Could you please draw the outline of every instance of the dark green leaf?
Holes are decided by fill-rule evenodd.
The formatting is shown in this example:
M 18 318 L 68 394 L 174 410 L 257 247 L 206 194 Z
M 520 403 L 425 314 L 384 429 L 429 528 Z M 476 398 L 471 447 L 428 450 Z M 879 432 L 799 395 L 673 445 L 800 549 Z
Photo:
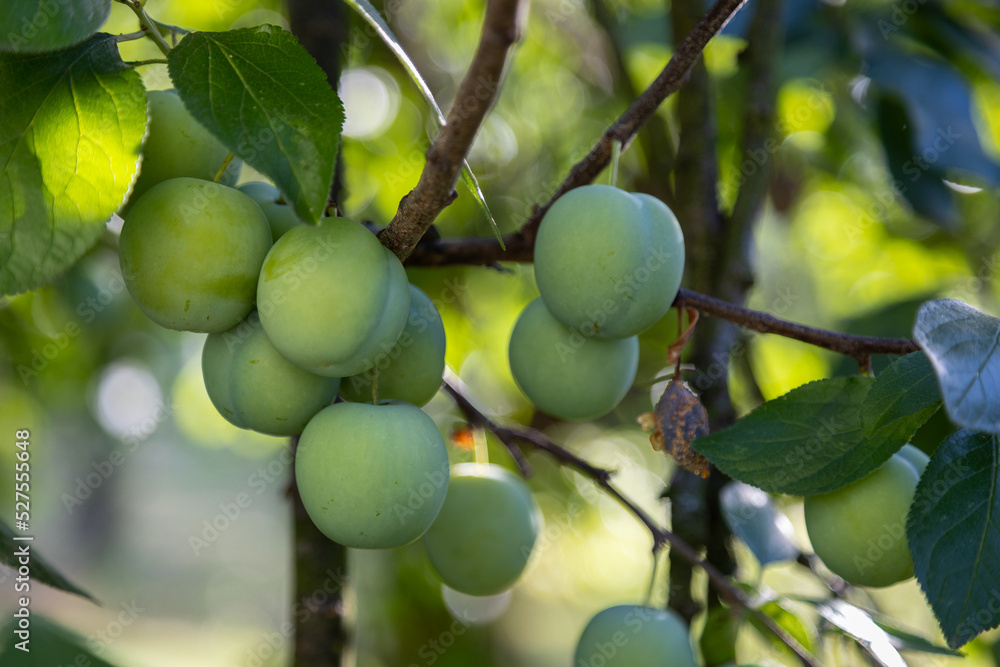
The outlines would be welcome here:
M 930 359 L 939 380 L 945 406 L 950 419 L 957 425 L 976 430 L 1000 433 L 1000 319 L 986 315 L 966 303 L 950 299 L 925 302 L 918 313 L 914 329 L 914 338 Z
M 32 614 L 30 632 L 29 653 L 15 648 L 21 640 L 15 633 L 16 624 L 12 622 L 0 629 L 3 639 L 0 645 L 0 662 L 6 667 L 115 667 L 99 657 L 87 648 L 88 640 L 71 632 L 42 616 Z M 105 644 L 99 640 L 94 640 L 96 646 L 103 648 Z
M 807 495 L 828 492 L 863 477 L 880 466 L 906 443 L 912 432 L 896 423 L 871 437 L 865 435 L 861 426 L 861 405 L 873 382 L 873 378 L 853 376 L 827 379 L 806 384 L 760 406 L 730 427 L 694 442 L 694 449 L 701 452 L 721 470 L 733 478 L 772 493 Z
M 97 31 L 108 18 L 112 0 L 5 0 L 0 16 L 0 51 L 23 52 L 39 52 L 57 50 L 78 44 Z
M 862 405 L 862 425 L 866 435 L 871 436 L 886 428 L 892 428 L 899 424 L 915 433 L 940 406 L 941 396 L 934 369 L 925 355 L 920 352 L 914 352 L 893 362 L 887 369 L 878 375 Z
M 724 518 L 733 535 L 743 541 L 763 566 L 770 563 L 795 560 L 800 552 L 793 542 L 793 528 L 788 518 L 775 508 L 773 501 L 768 494 L 761 490 L 740 482 L 731 482 L 720 493 L 721 510 Z
M 146 97 L 140 76 L 121 61 L 114 37 L 100 33 L 80 45 L 64 51 L 42 54 L 0 54 L 0 165 L 0 256 L 0 294 L 10 294 L 35 288 L 65 270 L 98 240 L 113 212 L 120 207 L 133 180 L 146 124 Z
M 886 667 L 906 667 L 906 663 L 896 649 L 887 633 L 876 624 L 867 612 L 842 600 L 834 599 L 816 603 L 816 609 L 822 617 L 854 639 L 874 658 L 877 663 Z
M 772 619 L 804 648 L 811 653 L 813 649 L 812 634 L 804 621 L 798 617 L 795 613 L 783 606 L 776 599 L 761 605 L 760 610 Z M 751 615 L 748 619 L 753 627 L 771 642 L 772 646 L 776 649 L 790 653 L 790 649 L 755 617 Z
M 729 607 L 718 606 L 710 609 L 705 619 L 705 623 L 700 636 L 699 641 L 703 663 L 707 667 L 719 667 L 729 664 L 733 664 L 736 660 L 736 643 L 741 619 L 739 614 Z
M 344 116 L 341 103 L 322 70 L 291 33 L 275 26 L 261 26 L 218 33 L 197 32 L 186 35 L 167 57 L 170 76 L 182 100 L 194 116 L 225 143 L 238 157 L 272 179 L 303 221 L 317 221 L 325 211 L 331 186 Z
M 356 11 L 370 26 L 396 57 L 433 113 L 433 117 L 439 129 L 445 125 L 446 118 L 429 87 L 381 14 L 368 0 L 345 0 L 346 4 Z M 501 234 L 483 195 L 482 191 L 467 161 L 463 160 L 462 180 L 486 215 L 501 246 L 505 249 Z
M 46 561 L 38 551 L 33 540 L 15 540 L 16 535 L 13 530 L 0 520 L 0 562 L 16 571 L 21 564 L 19 561 L 21 550 L 26 548 L 30 554 L 30 575 L 32 580 L 66 592 L 72 593 L 94 601 L 94 597 L 72 583 L 50 565 Z
M 947 439 L 933 456 L 917 488 L 907 521 L 907 538 L 915 565 L 915 574 L 940 624 L 949 647 L 956 648 L 964 645 L 981 632 L 1000 625 L 1000 492 L 996 469 L 1000 461 L 1000 442 L 997 435 L 981 433 L 961 429 Z

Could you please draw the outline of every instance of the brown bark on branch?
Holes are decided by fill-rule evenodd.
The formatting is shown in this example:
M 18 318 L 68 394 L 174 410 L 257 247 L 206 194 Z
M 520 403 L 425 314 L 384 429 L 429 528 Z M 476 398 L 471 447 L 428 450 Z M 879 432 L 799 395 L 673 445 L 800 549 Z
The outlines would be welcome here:
M 455 187 L 465 159 L 482 122 L 497 96 L 510 47 L 518 40 L 518 18 L 521 8 L 521 0 L 489 0 L 479 45 L 468 70 L 460 85 L 444 126 L 432 143 L 427 153 L 427 160 L 416 187 L 402 199 L 393 220 L 379 233 L 380 241 L 402 260 L 406 258 L 440 212 L 456 199 Z
M 470 423 L 490 430 L 506 445 L 517 460 L 523 457 L 517 442 L 529 445 L 550 454 L 562 465 L 569 466 L 590 479 L 606 493 L 617 500 L 649 530 L 654 542 L 654 555 L 666 546 L 692 564 L 704 570 L 712 584 L 724 598 L 742 607 L 755 617 L 796 654 L 802 664 L 811 667 L 819 667 L 817 660 L 775 621 L 757 608 L 748 594 L 691 546 L 672 532 L 660 526 L 630 499 L 619 491 L 613 483 L 614 471 L 595 466 L 554 442 L 538 430 L 526 427 L 512 428 L 498 425 L 477 408 L 469 397 L 467 387 L 453 374 L 447 373 L 443 387 L 454 399 Z

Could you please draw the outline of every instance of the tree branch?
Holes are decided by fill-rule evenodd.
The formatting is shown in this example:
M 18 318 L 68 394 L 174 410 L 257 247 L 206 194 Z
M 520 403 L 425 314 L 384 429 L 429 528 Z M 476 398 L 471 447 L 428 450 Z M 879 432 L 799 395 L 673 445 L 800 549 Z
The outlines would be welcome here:
M 654 81 L 604 133 L 600 139 L 587 155 L 571 169 L 569 174 L 547 203 L 536 208 L 518 232 L 504 238 L 510 254 L 515 255 L 532 246 L 542 217 L 557 199 L 570 190 L 592 182 L 610 162 L 613 141 L 619 140 L 624 148 L 628 146 L 638 131 L 656 111 L 665 99 L 678 90 L 707 44 L 726 24 L 746 0 L 717 0 L 710 10 L 678 47 L 668 63 Z
M 667 529 L 661 527 L 647 514 L 632 501 L 618 490 L 612 482 L 614 471 L 594 466 L 551 440 L 539 431 L 529 428 L 512 428 L 498 425 L 475 406 L 467 394 L 468 389 L 458 377 L 448 371 L 444 381 L 444 389 L 451 395 L 470 422 L 491 430 L 509 448 L 517 449 L 517 442 L 528 444 L 553 456 L 560 464 L 569 466 L 592 480 L 606 493 L 617 500 L 647 528 L 652 536 L 654 555 L 667 546 L 692 564 L 703 569 L 711 582 L 723 597 L 741 606 L 753 615 L 795 653 L 803 665 L 819 667 L 817 660 L 775 621 L 755 606 L 751 597 L 686 542 Z
M 827 330 L 787 321 L 770 314 L 735 305 L 719 299 L 681 288 L 677 296 L 685 305 L 694 307 L 704 314 L 728 320 L 748 329 L 764 333 L 777 334 L 830 350 L 861 361 L 874 354 L 886 354 L 903 355 L 920 350 L 913 340 L 855 335 Z
M 402 260 L 406 258 L 440 212 L 456 199 L 455 187 L 465 159 L 482 122 L 497 96 L 510 47 L 518 40 L 518 22 L 521 0 L 489 0 L 479 45 L 467 72 L 459 87 L 443 128 L 433 141 L 427 153 L 427 160 L 416 187 L 402 199 L 392 222 L 379 233 L 380 241 Z

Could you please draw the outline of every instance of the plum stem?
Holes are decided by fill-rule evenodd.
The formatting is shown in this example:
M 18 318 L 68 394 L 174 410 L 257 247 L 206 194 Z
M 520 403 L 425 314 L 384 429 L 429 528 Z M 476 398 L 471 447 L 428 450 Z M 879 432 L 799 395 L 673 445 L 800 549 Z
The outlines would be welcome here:
M 226 157 L 223 162 L 213 179 L 213 183 L 219 183 L 229 165 L 235 157 L 234 153 L 230 152 Z

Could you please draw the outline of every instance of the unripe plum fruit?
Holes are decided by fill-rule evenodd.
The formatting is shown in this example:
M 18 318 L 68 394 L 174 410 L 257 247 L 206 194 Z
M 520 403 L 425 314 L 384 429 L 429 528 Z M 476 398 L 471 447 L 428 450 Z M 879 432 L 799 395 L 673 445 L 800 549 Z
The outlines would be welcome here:
M 373 366 L 379 354 L 391 349 L 402 331 L 408 317 L 410 294 L 406 274 L 399 260 L 364 226 L 345 218 L 323 218 L 318 225 L 298 225 L 282 236 L 267 255 L 260 273 L 257 300 L 262 325 L 268 337 L 282 355 L 308 371 L 330 377 L 345 377 L 365 372 Z
M 239 190 L 253 199 L 260 207 L 267 219 L 272 233 L 272 237 L 275 242 L 285 233 L 294 227 L 304 223 L 296 215 L 292 206 L 284 201 L 279 190 L 270 184 L 256 181 L 238 186 Z
M 140 309 L 155 322 L 167 328 L 212 333 L 226 331 L 239 323 L 253 308 L 259 271 L 271 244 L 271 235 L 264 215 L 253 200 L 233 188 L 194 178 L 176 178 L 155 185 L 132 205 L 126 216 L 119 240 L 120 268 L 128 291 Z
M 440 513 L 424 537 L 424 544 L 432 567 L 448 587 L 468 595 L 482 596 L 497 594 L 513 586 L 522 573 L 528 561 L 539 530 L 539 513 L 531 492 L 523 480 L 498 465 L 458 464 L 452 469 L 448 492 Z
M 920 478 L 929 464 L 930 458 L 924 451 L 911 444 L 905 444 L 897 454 L 909 462 L 916 470 Z
M 295 477 L 301 500 L 310 518 L 327 537 L 347 547 L 366 549 L 392 548 L 409 544 L 423 535 L 439 513 L 449 485 L 448 457 L 443 437 L 432 419 L 417 407 L 404 403 L 376 405 L 357 403 L 337 403 L 322 410 L 311 419 L 300 437 L 295 464 Z
M 621 402 L 634 380 L 638 365 L 638 339 L 634 336 L 622 339 L 607 339 L 588 337 L 563 325 L 547 309 L 541 299 L 536 299 L 525 308 L 514 327 L 509 344 L 509 358 L 512 374 L 519 387 L 538 409 L 558 418 L 583 421 L 595 419 L 608 413 Z
M 409 288 L 410 300 L 408 319 L 401 334 L 391 349 L 379 354 L 372 369 L 365 373 L 344 379 L 341 385 L 341 394 L 347 401 L 368 402 L 372 400 L 372 371 L 377 372 L 377 389 L 379 398 L 405 401 L 422 407 L 436 394 L 441 385 L 444 371 L 446 342 L 444 326 L 437 308 L 424 292 L 411 284 Z
M 670 610 L 631 605 L 622 605 L 605 609 L 594 616 L 585 628 L 578 642 L 572 667 L 592 667 L 599 665 L 606 667 L 695 667 L 696 663 L 686 624 L 676 613 Z
M 540 294 L 551 313 L 563 324 L 589 335 L 607 338 L 625 338 L 639 333 L 656 323 L 669 309 L 678 291 L 684 267 L 684 241 L 679 223 L 670 209 L 656 198 L 643 194 L 632 194 L 608 185 L 587 185 L 570 191 L 558 199 L 546 213 L 539 228 L 534 251 L 535 275 Z
M 239 427 L 277 436 L 300 434 L 310 419 L 335 398 L 340 379 L 320 376 L 305 371 L 280 355 L 267 338 L 254 311 L 248 318 L 228 331 L 207 336 L 202 354 L 202 368 L 206 389 L 213 404 L 224 418 Z
M 913 576 L 913 563 L 906 539 L 906 519 L 919 478 L 915 466 L 897 453 L 881 467 L 862 479 L 831 492 L 805 497 L 804 508 L 806 528 L 815 553 L 829 569 L 851 584 L 873 587 L 885 587 Z
M 142 152 L 143 157 L 138 178 L 132 190 L 128 206 L 154 185 L 169 179 L 185 177 L 213 180 L 230 151 L 207 129 L 190 114 L 175 90 L 161 90 L 147 92 L 149 111 L 149 128 Z M 237 182 L 242 163 L 237 159 L 232 159 L 219 182 L 232 186 Z

